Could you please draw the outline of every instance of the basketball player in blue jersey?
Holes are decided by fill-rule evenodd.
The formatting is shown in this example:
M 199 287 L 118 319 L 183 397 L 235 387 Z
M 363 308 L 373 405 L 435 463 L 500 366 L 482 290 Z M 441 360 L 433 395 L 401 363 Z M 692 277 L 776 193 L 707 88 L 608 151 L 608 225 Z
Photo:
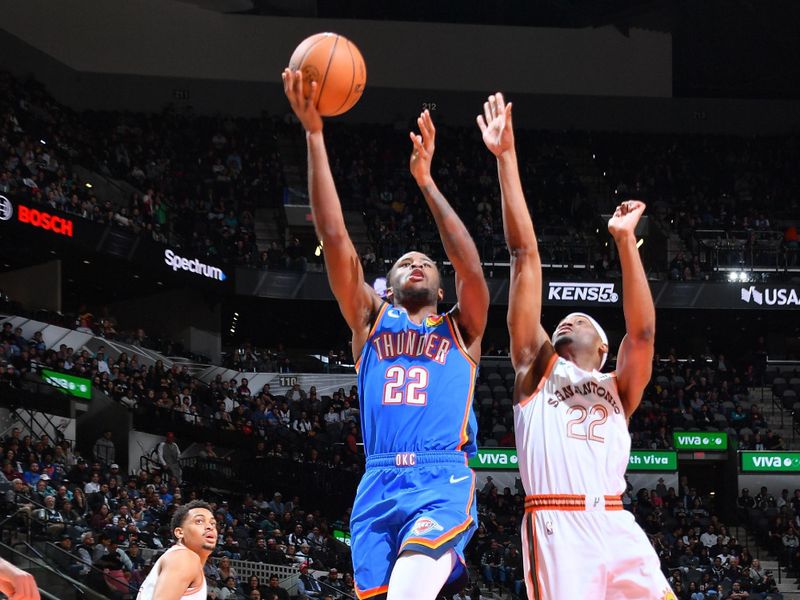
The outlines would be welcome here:
M 365 281 L 357 253 L 346 231 L 323 140 L 323 121 L 311 101 L 302 95 L 302 74 L 285 70 L 283 76 L 285 92 L 307 135 L 310 203 L 316 231 L 324 246 L 324 257 L 331 287 L 352 333 L 352 344 L 358 372 L 362 428 L 367 469 L 358 489 L 351 519 L 352 551 L 357 597 L 396 600 L 434 600 L 445 584 L 456 584 L 466 575 L 462 551 L 477 526 L 474 474 L 467 465 L 467 458 L 475 454 L 476 421 L 471 406 L 482 337 L 486 325 L 489 296 L 477 250 L 464 224 L 435 185 L 430 170 L 436 132 L 427 110 L 418 117 L 419 134 L 410 134 L 413 148 L 409 167 L 434 217 L 447 255 L 456 270 L 457 305 L 445 315 L 436 311 L 443 297 L 437 265 L 423 253 L 409 251 L 392 266 L 387 277 L 387 302 L 383 301 Z

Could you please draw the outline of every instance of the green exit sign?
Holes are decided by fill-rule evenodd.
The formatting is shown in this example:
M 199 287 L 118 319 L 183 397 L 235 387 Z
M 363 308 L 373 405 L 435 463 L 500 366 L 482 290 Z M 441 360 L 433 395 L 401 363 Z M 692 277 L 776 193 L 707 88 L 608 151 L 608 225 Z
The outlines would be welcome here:
M 632 450 L 630 454 L 628 469 L 630 471 L 678 471 L 677 454 L 673 451 L 662 451 Z
M 743 472 L 773 472 L 777 473 L 800 472 L 800 452 L 781 452 L 759 451 L 743 451 L 741 454 L 741 464 Z
M 63 393 L 73 396 L 86 399 L 91 399 L 91 380 L 42 368 L 40 372 L 43 381 L 48 384 L 60 389 Z
M 723 451 L 727 449 L 728 445 L 728 440 L 726 432 L 673 432 L 673 440 L 675 449 L 680 450 L 696 450 Z

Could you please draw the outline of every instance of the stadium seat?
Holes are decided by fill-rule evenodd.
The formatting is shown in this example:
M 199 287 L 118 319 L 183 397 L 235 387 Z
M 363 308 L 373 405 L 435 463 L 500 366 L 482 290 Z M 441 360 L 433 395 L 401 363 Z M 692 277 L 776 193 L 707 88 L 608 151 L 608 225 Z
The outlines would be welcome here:
M 786 410 L 793 410 L 794 405 L 797 401 L 798 395 L 794 390 L 788 389 L 785 390 L 781 399 L 782 405 Z
M 772 387 L 772 391 L 775 396 L 781 397 L 788 386 L 787 381 L 782 377 L 776 377 L 773 382 Z
M 764 375 L 766 385 L 772 385 L 775 378 L 779 376 L 780 372 L 779 367 L 775 365 L 768 365 L 765 370 L 765 377 Z
M 788 383 L 789 389 L 797 394 L 800 394 L 800 378 L 799 378 L 794 377 L 790 379 Z

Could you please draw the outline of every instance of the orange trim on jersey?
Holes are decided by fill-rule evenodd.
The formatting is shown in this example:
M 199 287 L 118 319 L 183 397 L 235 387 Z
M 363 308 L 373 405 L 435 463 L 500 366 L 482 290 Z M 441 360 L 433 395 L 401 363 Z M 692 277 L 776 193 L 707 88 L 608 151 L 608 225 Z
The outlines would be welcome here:
M 539 562 L 536 555 L 537 551 L 536 536 L 536 525 L 534 521 L 535 515 L 532 513 L 524 515 L 523 519 L 526 525 L 528 536 L 528 546 L 530 567 L 527 576 L 530 583 L 530 590 L 532 597 L 529 594 L 529 600 L 541 600 L 541 582 L 539 576 Z
M 525 399 L 519 402 L 518 405 L 521 409 L 529 402 L 541 391 L 552 372 L 559 356 L 555 351 L 548 362 L 544 372 L 536 388 L 532 394 Z
M 472 475 L 472 482 L 470 490 L 468 502 L 465 511 L 470 516 L 470 509 L 475 497 L 475 492 L 476 476 L 475 472 L 471 469 Z
M 417 537 L 409 538 L 402 544 L 398 555 L 402 552 L 405 547 L 410 544 L 417 544 L 425 546 L 432 549 L 435 549 L 452 539 L 467 529 L 472 521 L 472 517 L 470 515 L 465 521 L 453 528 L 442 534 L 438 537 L 432 540 Z
M 460 451 L 469 440 L 468 432 L 469 416 L 472 406 L 477 378 L 477 366 L 471 362 L 470 365 L 470 386 L 466 397 L 464 414 L 462 419 L 462 423 L 460 429 L 460 440 L 456 450 Z
M 448 312 L 444 315 L 452 336 L 456 343 L 456 345 L 460 351 L 464 356 L 473 366 L 477 367 L 479 365 L 472 356 L 468 353 L 459 329 Z
M 390 307 L 389 303 L 384 301 L 380 309 L 374 322 L 371 327 L 363 347 L 361 353 L 355 363 L 354 368 L 357 374 L 358 373 L 360 364 L 363 357 L 364 350 L 367 346 L 382 318 L 385 311 Z
M 382 594 L 388 593 L 388 585 L 378 587 L 363 591 L 358 588 L 357 584 L 354 585 L 355 588 L 356 596 L 359 600 L 363 600 L 369 598 Z
M 558 494 L 550 494 L 548 495 L 540 495 L 526 496 L 525 501 L 525 511 L 528 512 L 539 510 L 583 511 L 586 511 L 586 495 Z M 623 510 L 621 496 L 604 495 L 604 511 Z
M 462 420 L 460 440 L 459 444 L 455 449 L 460 451 L 469 440 L 467 430 L 470 410 L 472 405 L 477 377 L 476 369 L 478 365 L 474 359 L 470 356 L 465 347 L 459 331 L 448 312 L 444 316 L 449 329 L 459 351 L 467 360 L 470 366 L 470 387 L 468 391 L 463 419 Z

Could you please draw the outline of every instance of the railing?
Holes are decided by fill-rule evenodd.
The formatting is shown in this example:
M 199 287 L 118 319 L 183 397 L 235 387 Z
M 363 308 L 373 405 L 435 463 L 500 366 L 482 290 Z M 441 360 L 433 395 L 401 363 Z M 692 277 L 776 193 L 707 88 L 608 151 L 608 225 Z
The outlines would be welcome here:
M 797 262 L 797 257 L 788 249 L 783 247 L 783 234 L 778 231 L 755 231 L 739 230 L 729 231 L 717 229 L 713 230 L 696 230 L 694 236 L 706 252 L 707 262 L 714 271 L 745 270 L 754 269 L 762 271 L 800 271 Z
M 282 587 L 293 593 L 300 575 L 297 566 L 278 565 L 244 560 L 230 559 L 230 564 L 236 571 L 241 578 L 246 579 L 254 575 L 258 577 L 262 581 L 268 581 L 270 577 L 274 576 L 278 577 Z M 316 578 L 315 579 L 323 589 L 333 592 L 335 596 L 343 597 L 355 600 L 354 596 L 350 595 L 320 579 Z M 217 564 L 222 558 L 214 558 L 210 559 L 213 564 Z
M 63 429 L 63 425 L 57 424 L 45 413 L 25 408 L 15 408 L 11 416 L 12 421 L 17 420 L 23 424 L 34 438 L 40 438 L 45 434 L 55 443 L 59 443 L 65 440 Z M 71 440 L 74 444 L 74 440 Z
M 101 569 L 89 562 L 85 561 L 78 556 L 67 551 L 52 542 L 45 542 L 45 557 L 50 558 L 47 553 L 49 551 L 57 551 L 61 555 L 65 555 L 71 560 L 78 564 L 89 567 L 90 571 L 101 578 L 110 579 L 128 588 L 131 593 L 135 595 L 137 593 L 137 589 L 129 584 L 127 580 L 118 578 L 108 574 Z M 34 551 L 36 550 L 29 544 L 25 544 Z
M 800 361 L 792 360 L 767 360 L 764 374 L 765 378 L 764 384 L 772 389 L 772 407 L 773 413 L 777 409 L 781 418 L 780 426 L 784 428 L 784 415 L 788 415 L 790 419 L 790 426 L 793 443 L 800 434 L 800 410 L 796 409 L 800 401 L 800 393 L 798 393 L 797 385 L 791 381 L 800 375 Z M 784 379 L 785 389 L 776 394 L 776 383 L 779 378 Z M 790 390 L 795 391 L 794 401 L 784 399 L 784 392 Z
M 88 587 L 82 583 L 57 570 L 45 562 L 34 557 L 27 553 L 22 552 L 4 543 L 0 542 L 0 549 L 12 554 L 49 573 L 55 576 L 74 589 L 79 596 L 91 600 L 107 600 L 107 598 Z M 39 588 L 40 594 L 48 600 L 62 600 L 46 591 Z

